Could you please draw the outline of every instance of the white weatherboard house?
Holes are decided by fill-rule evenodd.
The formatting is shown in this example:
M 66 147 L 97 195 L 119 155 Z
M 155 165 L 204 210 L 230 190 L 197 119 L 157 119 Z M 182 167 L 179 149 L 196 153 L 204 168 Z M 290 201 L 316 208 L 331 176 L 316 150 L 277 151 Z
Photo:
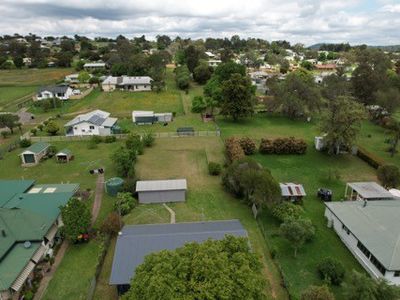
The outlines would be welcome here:
M 153 80 L 150 76 L 141 76 L 137 77 L 125 76 L 116 77 L 112 76 L 108 76 L 102 83 L 102 87 L 103 91 L 109 92 L 118 89 L 132 91 L 151 91 L 151 83 Z
M 173 180 L 157 180 L 137 181 L 136 186 L 136 191 L 138 194 L 139 199 L 139 203 L 155 203 L 178 202 L 184 202 L 186 199 L 187 182 L 186 179 L 177 179 Z
M 347 247 L 367 272 L 374 278 L 385 278 L 389 283 L 400 285 L 400 201 L 396 200 L 382 200 L 378 201 L 355 201 L 333 202 L 326 202 L 325 216 L 328 221 L 328 226 L 333 228 Z
M 100 110 L 97 110 L 84 114 L 79 115 L 64 125 L 66 129 L 66 135 L 69 136 L 98 135 L 104 136 L 112 134 L 118 119 L 109 117 L 110 113 Z
M 66 85 L 57 85 L 55 86 L 51 86 L 41 87 L 38 91 L 36 95 L 36 100 L 42 100 L 46 99 L 57 98 L 61 100 L 68 100 L 73 94 L 73 89 Z

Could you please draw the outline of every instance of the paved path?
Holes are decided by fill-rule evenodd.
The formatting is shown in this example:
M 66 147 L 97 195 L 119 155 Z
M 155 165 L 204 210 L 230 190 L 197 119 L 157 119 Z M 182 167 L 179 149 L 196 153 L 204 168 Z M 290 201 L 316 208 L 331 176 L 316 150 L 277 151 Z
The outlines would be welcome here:
M 104 188 L 104 173 L 102 174 L 98 174 L 97 182 L 96 183 L 95 198 L 93 203 L 92 212 L 92 225 L 94 224 L 97 218 L 100 211 L 103 194 Z
M 34 296 L 33 300 L 41 300 L 44 295 L 48 285 L 54 274 L 61 262 L 69 245 L 68 241 L 65 240 L 60 247 L 55 258 L 53 265 L 51 266 L 51 270 L 47 273 L 46 273 L 40 282 L 38 289 Z
M 170 215 L 170 222 L 171 224 L 175 224 L 176 223 L 176 219 L 175 212 L 169 207 L 164 203 L 165 204 L 163 204 L 165 208 L 169 211 Z

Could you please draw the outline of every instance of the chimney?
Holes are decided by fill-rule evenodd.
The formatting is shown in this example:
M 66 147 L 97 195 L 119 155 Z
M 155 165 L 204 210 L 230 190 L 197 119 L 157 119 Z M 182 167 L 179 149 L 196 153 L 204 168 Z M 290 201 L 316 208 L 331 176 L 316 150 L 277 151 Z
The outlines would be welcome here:
M 6 232 L 3 228 L 1 231 L 3 237 L 6 237 Z
M 364 200 L 363 207 L 366 207 L 367 205 L 367 200 Z

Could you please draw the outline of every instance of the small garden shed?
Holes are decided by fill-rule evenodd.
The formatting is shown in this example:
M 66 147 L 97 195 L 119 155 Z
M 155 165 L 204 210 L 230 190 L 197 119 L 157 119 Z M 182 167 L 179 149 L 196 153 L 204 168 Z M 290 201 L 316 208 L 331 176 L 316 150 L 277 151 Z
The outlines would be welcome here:
M 39 142 L 32 145 L 23 151 L 20 155 L 22 162 L 22 166 L 33 166 L 39 163 L 42 158 L 47 155 L 50 144 L 48 143 L 43 142 Z
M 289 183 L 280 183 L 281 193 L 282 198 L 293 202 L 301 202 L 303 197 L 307 195 L 306 194 L 304 188 L 301 184 Z
M 56 158 L 57 162 L 62 163 L 66 163 L 73 159 L 73 155 L 71 151 L 68 149 L 63 149 L 56 154 Z
M 186 199 L 187 182 L 186 179 L 177 179 L 175 180 L 158 180 L 138 181 L 136 184 L 136 192 L 138 193 L 139 203 L 156 203 L 179 202 L 184 202 Z

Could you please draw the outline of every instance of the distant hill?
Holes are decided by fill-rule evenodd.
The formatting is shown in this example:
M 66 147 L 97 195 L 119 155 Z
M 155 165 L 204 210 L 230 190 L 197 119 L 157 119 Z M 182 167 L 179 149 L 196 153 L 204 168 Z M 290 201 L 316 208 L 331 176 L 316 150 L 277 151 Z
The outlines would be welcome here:
M 367 45 L 367 47 L 371 48 L 375 48 L 380 49 L 384 51 L 393 52 L 400 52 L 400 45 L 393 45 L 379 46 L 375 46 Z M 308 49 L 315 50 L 320 50 L 321 46 L 326 45 L 338 45 L 334 43 L 316 43 L 318 44 L 314 44 L 308 47 Z M 356 45 L 352 45 L 353 48 Z

